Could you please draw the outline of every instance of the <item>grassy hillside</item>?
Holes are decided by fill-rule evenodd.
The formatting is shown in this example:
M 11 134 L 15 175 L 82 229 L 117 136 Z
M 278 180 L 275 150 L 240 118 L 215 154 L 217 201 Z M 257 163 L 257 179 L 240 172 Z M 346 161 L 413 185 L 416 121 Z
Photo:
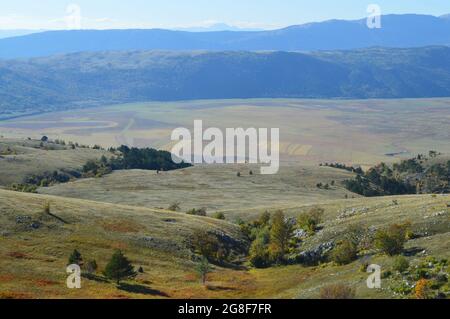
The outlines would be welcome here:
M 99 179 L 84 179 L 69 183 L 56 185 L 52 187 L 39 189 L 39 193 L 68 197 L 81 198 L 99 201 L 153 208 L 158 207 L 168 208 L 173 203 L 178 202 L 182 211 L 187 211 L 193 208 L 205 207 L 210 215 L 221 210 L 232 220 L 241 212 L 253 207 L 262 210 L 269 208 L 281 208 L 294 206 L 299 203 L 317 203 L 332 199 L 342 199 L 346 196 L 359 196 L 345 190 L 341 182 L 355 175 L 345 171 L 323 167 L 290 165 L 282 166 L 279 173 L 275 175 L 260 175 L 259 166 L 244 165 L 198 165 L 194 167 L 176 171 L 157 173 L 153 171 L 131 170 L 114 172 Z M 316 187 L 318 183 L 331 185 L 334 180 L 335 184 L 327 190 Z M 241 172 L 241 177 L 237 177 L 237 172 Z
M 38 175 L 47 172 L 52 172 L 62 170 L 70 171 L 71 170 L 79 169 L 89 160 L 94 160 L 98 159 L 103 155 L 109 155 L 104 151 L 78 147 L 73 149 L 67 145 L 63 145 L 52 143 L 42 143 L 37 140 L 11 139 L 4 138 L 0 138 L 0 186 L 10 186 L 14 183 L 23 183 L 24 179 L 32 175 Z
M 331 264 L 309 267 L 299 265 L 276 267 L 265 269 L 237 269 L 216 267 L 209 277 L 207 288 L 201 285 L 194 269 L 191 254 L 182 243 L 196 229 L 220 231 L 237 240 L 242 240 L 238 227 L 223 221 L 151 209 L 40 195 L 18 193 L 0 190 L 0 270 L 0 285 L 1 297 L 26 298 L 167 298 L 222 298 L 317 298 L 322 287 L 334 283 L 342 283 L 354 287 L 359 298 L 401 298 L 388 287 L 397 283 L 394 277 L 383 279 L 383 290 L 368 290 L 365 285 L 367 274 L 360 271 L 361 262 L 357 261 L 345 266 Z M 394 223 L 410 220 L 415 228 L 423 231 L 424 235 L 407 243 L 405 253 L 412 264 L 418 264 L 430 256 L 441 258 L 450 258 L 450 223 L 447 196 L 436 196 L 425 195 L 421 196 L 343 200 L 335 201 L 321 206 L 326 210 L 322 230 L 307 243 L 307 247 L 326 241 L 343 232 L 348 225 L 362 224 L 368 227 L 381 227 Z M 121 248 L 136 267 L 142 266 L 145 272 L 119 290 L 113 283 L 83 279 L 83 289 L 71 290 L 65 288 L 65 266 L 69 255 L 76 247 L 86 259 L 95 258 L 102 270 L 114 249 Z M 379 264 L 386 270 L 391 270 L 393 259 L 376 253 L 370 257 L 370 262 Z M 43 204 L 50 202 L 52 214 L 58 218 L 43 213 Z M 301 206 L 289 209 L 287 213 L 293 215 L 309 207 Z
M 191 252 L 187 249 L 186 242 L 195 230 L 219 232 L 238 241 L 243 241 L 237 226 L 217 220 L 190 216 L 171 212 L 86 201 L 19 193 L 0 190 L 0 253 L 2 257 L 0 263 L 0 297 L 57 297 L 87 297 L 91 298 L 104 297 L 118 298 L 125 297 L 190 297 L 190 294 L 202 295 L 202 287 L 198 285 L 193 270 L 195 265 L 191 260 Z M 68 290 L 65 286 L 65 269 L 68 257 L 73 249 L 77 249 L 87 258 L 95 258 L 102 268 L 115 249 L 122 249 L 136 266 L 142 266 L 146 273 L 139 275 L 136 283 L 129 287 L 129 292 L 116 289 L 114 285 L 95 281 L 86 281 L 84 289 L 77 291 Z M 51 206 L 52 216 L 45 214 L 42 209 L 47 201 Z M 211 291 L 210 296 L 220 296 L 220 288 L 217 292 Z

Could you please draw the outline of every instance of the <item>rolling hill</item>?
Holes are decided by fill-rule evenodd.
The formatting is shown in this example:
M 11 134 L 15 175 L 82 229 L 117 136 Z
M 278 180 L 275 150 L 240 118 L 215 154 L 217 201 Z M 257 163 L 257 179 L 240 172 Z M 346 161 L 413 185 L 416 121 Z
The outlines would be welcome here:
M 314 180 L 342 179 L 351 174 L 347 172 L 328 167 L 290 167 L 278 176 L 241 176 L 239 182 L 234 172 L 243 166 L 214 166 L 190 168 L 159 175 L 152 172 L 130 171 L 58 185 L 67 189 L 55 196 L 17 192 L 0 189 L 0 298 L 107 298 L 114 299 L 139 298 L 318 298 L 323 287 L 333 284 L 344 284 L 354 289 L 358 298 L 412 298 L 411 289 L 405 291 L 404 280 L 410 285 L 417 281 L 416 275 L 436 277 L 435 271 L 448 275 L 450 212 L 448 195 L 422 195 L 369 198 L 342 198 L 343 192 L 337 185 L 326 191 L 312 189 Z M 350 229 L 364 229 L 368 236 L 395 223 L 409 223 L 412 232 L 402 252 L 410 265 L 407 275 L 402 276 L 395 271 L 395 259 L 370 248 L 364 249 L 355 261 L 341 265 L 327 259 L 316 265 L 295 262 L 268 268 L 254 268 L 248 261 L 249 240 L 241 223 L 235 223 L 236 218 L 252 221 L 266 210 L 272 213 L 282 208 L 287 217 L 295 218 L 313 208 L 323 209 L 323 217 L 315 234 L 303 238 L 293 251 L 312 253 L 324 245 L 334 245 L 344 238 Z M 198 254 L 192 246 L 193 238 L 200 233 L 214 236 L 231 251 L 231 260 L 222 264 L 212 263 L 206 286 L 201 284 L 196 269 Z M 213 199 L 205 196 L 205 189 L 215 189 L 211 196 L 219 198 L 217 191 L 223 190 L 222 206 L 226 220 L 197 216 L 148 206 L 180 200 L 182 210 L 204 202 L 215 204 Z M 119 286 L 101 274 L 113 252 L 119 248 L 131 261 L 136 270 L 142 268 L 135 279 L 123 281 Z M 82 289 L 66 289 L 66 261 L 75 248 L 80 251 L 85 262 L 95 259 L 98 266 L 96 273 L 87 274 L 83 267 Z M 367 274 L 364 267 L 368 262 L 380 265 L 383 270 L 383 290 L 368 289 L 366 285 Z M 16 152 L 25 152 L 35 141 L 8 140 L 6 144 Z M 449 296 L 449 284 L 441 282 L 434 291 Z M 93 196 L 87 196 L 82 190 L 87 184 Z M 232 186 L 236 187 L 234 196 L 226 190 Z M 248 191 L 252 189 L 261 195 L 259 199 Z M 290 189 L 279 195 L 283 184 Z M 65 152 L 57 149 L 45 151 L 51 153 Z M 182 193 L 186 190 L 193 190 L 191 196 Z M 237 191 L 249 196 L 237 197 Z M 5 170 L 0 170 L 0 180 L 5 174 Z M 56 188 L 47 188 L 51 192 L 58 193 Z M 76 148 L 73 152 L 84 152 L 84 149 Z M 39 169 L 32 161 L 28 166 Z M 297 192 L 311 194 L 302 197 Z M 63 158 L 60 165 L 68 165 Z
M 35 175 L 41 175 L 45 173 L 52 173 L 56 171 L 60 172 L 64 171 L 68 173 L 81 168 L 88 160 L 96 160 L 100 158 L 104 155 L 108 156 L 108 152 L 100 150 L 96 150 L 88 148 L 83 148 L 73 149 L 69 146 L 50 143 L 41 146 L 39 141 L 34 140 L 6 139 L 0 136 L 0 187 L 9 187 L 13 184 L 20 184 L 25 182 L 25 179 Z
M 382 29 L 369 29 L 366 24 L 366 19 L 350 21 L 336 20 L 287 27 L 283 29 L 266 31 L 238 31 L 196 32 L 172 31 L 159 29 L 141 30 L 107 30 L 53 31 L 0 40 L 0 58 L 17 58 L 43 56 L 84 51 L 137 50 L 244 50 L 248 51 L 263 50 L 298 51 L 354 49 L 376 46 L 393 47 L 417 47 L 431 45 L 450 45 L 450 20 L 444 16 L 440 17 L 411 14 L 407 15 L 387 15 L 382 17 Z
M 275 52 L 162 52 L 149 51 L 80 53 L 25 60 L 0 61 L 0 118 L 13 117 L 17 115 L 79 107 L 151 100 L 166 101 L 196 99 L 267 98 L 404 98 L 441 97 L 450 96 L 450 47 L 426 47 L 410 49 L 389 49 L 377 48 L 348 51 L 331 51 L 311 53 Z
M 240 298 L 318 298 L 321 288 L 331 284 L 345 284 L 354 288 L 358 298 L 408 298 L 396 292 L 400 282 L 395 274 L 383 279 L 383 290 L 368 289 L 366 285 L 367 273 L 360 271 L 364 260 L 360 260 L 341 266 L 331 263 L 314 266 L 292 265 L 260 269 L 243 267 L 233 268 L 215 266 L 205 287 L 200 284 L 186 241 L 198 229 L 219 232 L 238 242 L 243 240 L 238 226 L 228 222 L 158 210 L 59 197 L 20 193 L 0 190 L 0 283 L 0 298 Z M 405 248 L 405 255 L 413 267 L 433 258 L 449 258 L 449 240 L 448 197 L 416 196 L 345 200 L 334 201 L 320 206 L 326 210 L 321 232 L 304 243 L 306 248 L 338 238 L 344 234 L 349 225 L 363 225 L 372 229 L 383 227 L 398 222 L 412 221 L 414 228 L 425 234 L 408 242 Z M 121 249 L 136 267 L 143 267 L 144 272 L 139 274 L 136 279 L 119 286 L 107 281 L 100 275 L 91 279 L 82 278 L 82 289 L 70 290 L 65 285 L 67 276 L 65 269 L 68 257 L 74 249 L 78 249 L 86 260 L 96 258 L 100 273 L 115 249 Z M 379 254 L 374 254 L 365 260 L 381 265 L 386 273 L 392 270 L 394 258 Z M 299 203 L 298 207 L 290 209 L 287 213 L 293 216 L 310 208 Z M 43 206 L 49 202 L 53 216 L 43 214 Z

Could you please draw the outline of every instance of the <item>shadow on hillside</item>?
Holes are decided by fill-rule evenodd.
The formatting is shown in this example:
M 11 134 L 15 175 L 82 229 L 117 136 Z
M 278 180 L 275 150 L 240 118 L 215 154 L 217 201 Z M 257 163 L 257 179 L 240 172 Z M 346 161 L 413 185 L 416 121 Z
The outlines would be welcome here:
M 145 286 L 137 284 L 133 284 L 121 283 L 118 287 L 118 289 L 131 293 L 156 296 L 167 297 L 171 297 L 165 293 L 158 290 L 155 290 Z
M 424 251 L 424 248 L 417 247 L 413 247 L 404 250 L 403 255 L 408 256 L 408 257 L 415 256 L 420 253 Z
M 241 264 L 224 261 L 210 261 L 211 264 L 221 267 L 234 270 L 238 270 L 245 271 L 249 268 Z
M 94 274 L 85 273 L 87 274 L 83 274 L 82 277 L 86 278 L 86 279 L 102 283 L 106 283 L 110 282 L 105 278 Z
M 232 291 L 236 290 L 236 288 L 230 287 L 215 286 L 207 285 L 206 288 L 211 291 Z

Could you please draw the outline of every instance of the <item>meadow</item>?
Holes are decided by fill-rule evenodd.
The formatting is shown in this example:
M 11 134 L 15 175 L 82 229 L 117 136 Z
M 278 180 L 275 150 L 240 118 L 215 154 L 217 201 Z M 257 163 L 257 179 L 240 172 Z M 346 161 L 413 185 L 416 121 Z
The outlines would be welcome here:
M 258 166 L 244 164 L 236 165 L 222 164 L 224 165 L 201 165 L 177 171 L 157 173 L 153 171 L 136 170 L 116 171 L 101 178 L 83 179 L 64 184 L 60 184 L 50 187 L 38 188 L 39 193 L 51 195 L 87 199 L 97 201 L 153 208 L 166 208 L 175 203 L 179 203 L 180 210 L 185 212 L 194 208 L 205 208 L 210 215 L 221 211 L 231 220 L 238 218 L 248 219 L 255 216 L 250 212 L 257 212 L 294 207 L 300 203 L 305 204 L 323 203 L 328 200 L 350 198 L 359 196 L 348 191 L 342 186 L 341 182 L 354 176 L 350 172 L 323 167 L 286 165 L 281 168 L 279 173 L 275 175 L 260 175 Z M 333 185 L 326 189 L 317 188 L 318 183 Z M 238 171 L 242 176 L 237 177 Z

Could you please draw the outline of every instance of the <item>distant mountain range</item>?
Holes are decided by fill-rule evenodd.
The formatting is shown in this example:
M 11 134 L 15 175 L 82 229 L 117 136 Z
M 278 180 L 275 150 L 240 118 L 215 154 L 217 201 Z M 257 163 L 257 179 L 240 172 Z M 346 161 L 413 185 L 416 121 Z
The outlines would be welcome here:
M 207 32 L 228 31 L 263 31 L 263 29 L 253 28 L 247 28 L 235 26 L 224 23 L 216 23 L 206 26 L 191 27 L 179 28 L 171 29 L 174 30 L 180 31 L 195 32 Z
M 379 46 L 383 47 L 406 48 L 433 45 L 450 45 L 450 18 L 446 16 L 438 17 L 426 15 L 387 15 L 382 17 L 382 29 L 369 29 L 366 24 L 366 19 L 352 21 L 334 20 L 288 27 L 283 29 L 267 31 L 235 31 L 197 32 L 173 31 L 157 29 L 145 30 L 90 30 L 68 31 L 52 31 L 5 39 L 0 40 L 0 58 L 16 58 L 46 56 L 55 54 L 119 50 L 178 50 L 182 51 L 199 50 L 206 50 L 223 51 L 227 50 L 242 51 L 259 51 L 263 50 L 286 51 L 346 50 Z
M 401 49 L 374 48 L 349 51 L 325 51 L 307 54 L 290 52 L 164 52 L 148 51 L 80 53 L 24 60 L 0 61 L 0 114 L 0 118 L 7 114 L 30 113 L 76 107 L 140 101 L 163 100 L 250 98 L 402 98 L 450 97 L 450 47 L 432 47 Z
M 0 28 L 0 39 L 14 37 L 28 35 L 30 34 L 44 32 L 44 30 L 27 30 L 23 29 L 11 30 L 1 30 Z

